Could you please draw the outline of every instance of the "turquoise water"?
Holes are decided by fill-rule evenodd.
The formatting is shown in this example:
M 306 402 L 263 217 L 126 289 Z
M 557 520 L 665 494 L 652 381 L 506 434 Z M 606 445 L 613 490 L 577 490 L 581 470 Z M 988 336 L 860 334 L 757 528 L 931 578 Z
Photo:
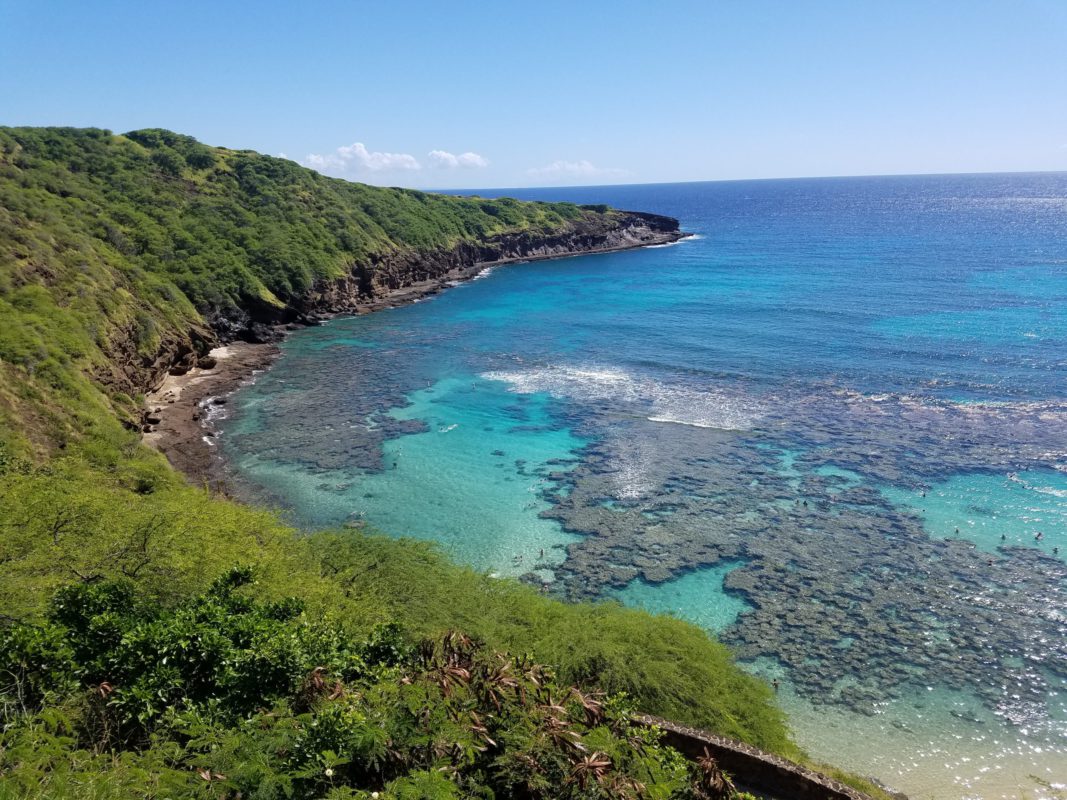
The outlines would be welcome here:
M 284 358 L 232 401 L 221 440 L 243 494 L 279 503 L 304 527 L 365 526 L 439 542 L 454 558 L 499 575 L 523 576 L 563 598 L 610 598 L 692 620 L 719 635 L 750 670 L 781 680 L 781 700 L 808 752 L 923 797 L 1055 797 L 1067 783 L 1067 634 L 1067 174 L 768 181 L 545 190 L 518 193 L 526 197 L 605 203 L 675 215 L 694 236 L 673 246 L 503 267 L 425 302 L 296 332 L 283 344 Z
M 1035 547 L 1061 558 L 1067 555 L 1067 475 L 1057 472 L 1022 472 L 1005 475 L 956 475 L 919 493 L 888 486 L 882 490 L 893 503 L 909 507 L 922 517 L 924 529 L 931 535 L 946 539 L 961 538 L 974 542 L 981 550 L 995 554 L 1004 547 Z
M 663 584 L 650 584 L 642 580 L 635 580 L 626 587 L 613 593 L 616 598 L 627 605 L 642 608 L 653 613 L 667 614 L 691 621 L 707 630 L 718 633 L 736 622 L 739 615 L 750 607 L 744 599 L 725 593 L 723 589 L 723 581 L 727 573 L 733 569 L 735 565 L 721 565 L 692 571 Z
M 533 570 L 551 580 L 551 566 L 563 560 L 565 546 L 578 538 L 562 532 L 559 525 L 537 515 L 550 506 L 543 495 L 557 485 L 550 476 L 566 471 L 566 465 L 547 462 L 570 457 L 584 443 L 564 429 L 552 429 L 546 397 L 526 396 L 518 406 L 514 397 L 491 384 L 466 377 L 448 378 L 406 396 L 407 405 L 389 412 L 396 419 L 424 422 L 425 431 L 382 442 L 384 469 L 354 473 L 341 469 L 312 472 L 250 454 L 237 462 L 244 474 L 301 509 L 310 509 L 314 514 L 305 523 L 360 526 L 368 523 L 381 530 L 398 531 L 438 542 L 454 559 L 496 574 L 518 576 Z M 491 442 L 506 438 L 507 450 L 494 447 Z M 240 426 L 230 432 L 239 435 Z

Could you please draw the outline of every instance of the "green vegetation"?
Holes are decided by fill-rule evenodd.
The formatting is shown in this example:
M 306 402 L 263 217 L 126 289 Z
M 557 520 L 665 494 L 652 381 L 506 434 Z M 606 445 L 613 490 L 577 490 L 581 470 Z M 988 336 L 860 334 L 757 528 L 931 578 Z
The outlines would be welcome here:
M 240 590 L 253 579 L 246 567 L 223 575 L 202 595 L 175 606 L 163 606 L 140 595 L 129 582 L 78 584 L 58 592 L 45 625 L 12 627 L 0 639 L 0 673 L 6 676 L 2 713 L 18 722 L 0 735 L 0 773 L 7 775 L 4 795 L 77 794 L 91 786 L 93 796 L 379 797 L 400 798 L 516 797 L 531 798 L 726 798 L 736 795 L 712 761 L 691 765 L 673 750 L 659 745 L 657 732 L 630 724 L 631 712 L 624 697 L 608 697 L 559 684 L 551 671 L 529 660 L 490 652 L 455 631 L 412 649 L 393 625 L 380 626 L 364 639 L 338 624 L 309 619 L 300 600 L 259 603 Z
M 252 509 L 189 487 L 168 475 L 131 478 L 128 486 L 111 484 L 111 475 L 65 457 L 36 468 L 26 463 L 9 464 L 0 481 L 0 607 L 9 620 L 38 623 L 46 616 L 50 596 L 74 579 L 90 584 L 117 579 L 129 580 L 156 603 L 174 603 L 208 590 L 211 579 L 236 563 L 253 563 L 257 571 L 256 595 L 266 603 L 297 595 L 315 618 L 340 620 L 365 636 L 378 624 L 398 623 L 413 641 L 457 628 L 500 650 L 526 654 L 555 667 L 563 681 L 629 694 L 644 711 L 707 727 L 780 752 L 792 752 L 780 714 L 772 705 L 769 688 L 732 665 L 729 652 L 692 625 L 611 604 L 562 604 L 516 582 L 498 580 L 447 562 L 428 544 L 344 531 L 300 537 L 269 512 Z
M 563 605 L 515 582 L 495 580 L 447 562 L 429 545 L 351 532 L 300 535 L 276 517 L 187 485 L 158 454 L 141 445 L 136 426 L 146 379 L 177 354 L 204 349 L 213 339 L 212 322 L 296 301 L 315 286 L 389 253 L 448 247 L 494 234 L 553 230 L 616 213 L 606 209 L 447 197 L 333 181 L 282 159 L 204 146 L 187 137 L 152 129 L 119 136 L 100 130 L 0 129 L 0 743 L 0 797 L 365 796 L 369 788 L 384 797 L 711 796 L 714 770 L 692 772 L 650 735 L 628 728 L 628 706 L 723 733 L 789 756 L 798 756 L 767 686 L 734 667 L 727 650 L 691 625 L 610 604 Z
M 583 210 L 574 205 L 451 197 L 407 190 L 379 188 L 328 178 L 287 160 L 202 145 L 192 138 L 161 130 L 143 130 L 120 136 L 96 129 L 0 128 L 0 347 L 0 414 L 5 442 L 21 452 L 48 449 L 117 418 L 129 419 L 135 409 L 130 396 L 143 389 L 137 369 L 149 365 L 160 351 L 176 345 L 201 346 L 213 337 L 205 321 L 250 314 L 254 317 L 299 301 L 316 287 L 390 254 L 442 250 L 495 235 L 562 231 L 575 224 L 605 224 L 615 212 Z M 113 391 L 102 397 L 86 379 L 90 374 Z M 31 419 L 25 416 L 27 401 L 34 410 Z M 106 440 L 112 434 L 95 429 Z

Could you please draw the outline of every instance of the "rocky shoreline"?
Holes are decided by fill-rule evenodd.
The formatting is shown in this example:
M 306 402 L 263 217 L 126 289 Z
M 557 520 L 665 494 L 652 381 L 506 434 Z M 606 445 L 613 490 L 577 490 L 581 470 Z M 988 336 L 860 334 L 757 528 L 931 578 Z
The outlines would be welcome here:
M 267 368 L 281 352 L 274 343 L 235 342 L 212 350 L 208 356 L 210 368 L 195 367 L 178 375 L 169 375 L 157 389 L 146 394 L 143 441 L 166 456 L 171 465 L 192 483 L 223 493 L 228 493 L 223 467 L 224 463 L 215 443 L 217 432 L 214 426 L 212 408 L 223 406 L 228 396 L 249 381 L 258 372 Z
M 250 381 L 257 372 L 267 369 L 281 353 L 277 343 L 292 331 L 336 317 L 364 314 L 414 303 L 469 280 L 490 268 L 503 265 L 613 252 L 675 242 L 687 236 L 673 218 L 625 211 L 627 223 L 615 230 L 579 239 L 523 236 L 477 244 L 465 243 L 443 259 L 439 253 L 431 257 L 395 256 L 388 266 L 380 262 L 375 269 L 388 273 L 372 283 L 357 273 L 315 293 L 284 313 L 275 311 L 276 320 L 253 312 L 241 318 L 221 316 L 211 320 L 218 346 L 197 357 L 187 348 L 179 349 L 165 371 L 152 375 L 140 424 L 144 442 L 162 453 L 191 483 L 223 493 L 229 493 L 225 464 L 216 443 L 217 433 L 214 424 L 229 395 Z

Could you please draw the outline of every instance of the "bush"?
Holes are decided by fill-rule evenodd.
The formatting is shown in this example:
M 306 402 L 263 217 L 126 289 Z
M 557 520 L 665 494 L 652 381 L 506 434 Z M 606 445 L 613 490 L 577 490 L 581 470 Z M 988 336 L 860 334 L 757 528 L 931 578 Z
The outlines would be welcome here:
M 108 795 L 151 796 L 165 786 L 172 794 L 187 795 L 213 789 L 229 795 L 307 798 L 327 796 L 437 797 L 612 798 L 695 798 L 732 796 L 729 790 L 707 794 L 709 766 L 689 765 L 674 751 L 660 744 L 657 732 L 631 725 L 627 699 L 584 691 L 557 681 L 552 671 L 530 660 L 493 652 L 456 631 L 411 647 L 396 626 L 381 628 L 360 642 L 342 628 L 308 621 L 298 603 L 262 603 L 251 598 L 252 572 L 236 567 L 215 581 L 208 592 L 169 608 L 160 606 L 125 582 L 70 586 L 56 593 L 47 627 L 16 626 L 0 643 L 0 664 L 14 666 L 35 691 L 1 690 L 10 714 L 0 739 L 0 780 L 26 793 L 55 782 L 75 796 L 110 774 Z

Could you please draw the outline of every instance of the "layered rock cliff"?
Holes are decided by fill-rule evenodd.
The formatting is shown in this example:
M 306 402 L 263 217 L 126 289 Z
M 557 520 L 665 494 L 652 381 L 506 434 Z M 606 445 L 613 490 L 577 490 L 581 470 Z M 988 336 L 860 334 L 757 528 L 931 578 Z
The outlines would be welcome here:
M 684 236 L 675 218 L 640 212 L 612 212 L 592 219 L 584 218 L 551 232 L 526 231 L 494 235 L 479 241 L 462 241 L 451 247 L 426 250 L 403 248 L 375 255 L 362 262 L 354 263 L 346 276 L 321 281 L 282 307 L 254 302 L 234 313 L 213 316 L 211 322 L 220 339 L 257 339 L 270 336 L 264 327 L 282 322 L 315 320 L 318 316 L 371 310 L 417 286 L 422 290 L 410 296 L 429 293 L 493 265 L 608 252 L 676 241 Z
M 117 135 L 101 129 L 0 128 L 0 313 L 7 324 L 0 329 L 0 379 L 28 397 L 43 397 L 38 382 L 61 388 L 65 407 L 81 407 L 89 398 L 128 416 L 135 396 L 158 385 L 168 372 L 195 367 L 214 345 L 238 339 L 255 341 L 273 338 L 277 324 L 315 321 L 319 316 L 369 310 L 435 291 L 489 264 L 611 250 L 675 240 L 680 236 L 676 220 L 596 206 L 450 196 L 370 186 L 329 178 L 285 159 L 205 145 L 189 137 L 154 128 Z M 42 406 L 40 415 L 16 414 L 14 396 L 0 407 L 30 439 L 67 441 L 39 420 L 56 409 Z M 82 384 L 89 375 L 103 395 Z
M 183 331 L 172 331 L 160 341 L 160 347 L 150 355 L 137 351 L 133 329 L 112 338 L 109 346 L 110 363 L 99 377 L 125 391 L 141 391 L 157 387 L 168 373 L 181 373 L 202 362 L 211 348 L 235 340 L 262 342 L 280 339 L 285 323 L 314 324 L 324 317 L 349 313 L 361 313 L 430 294 L 470 277 L 486 267 L 500 264 L 603 253 L 677 241 L 684 236 L 675 218 L 641 212 L 615 212 L 588 220 L 584 218 L 557 231 L 508 233 L 488 237 L 482 241 L 462 241 L 452 247 L 426 250 L 402 248 L 375 255 L 352 265 L 347 275 L 322 280 L 283 304 L 263 302 L 250 297 L 242 305 L 206 314 L 204 324 L 193 325 Z

